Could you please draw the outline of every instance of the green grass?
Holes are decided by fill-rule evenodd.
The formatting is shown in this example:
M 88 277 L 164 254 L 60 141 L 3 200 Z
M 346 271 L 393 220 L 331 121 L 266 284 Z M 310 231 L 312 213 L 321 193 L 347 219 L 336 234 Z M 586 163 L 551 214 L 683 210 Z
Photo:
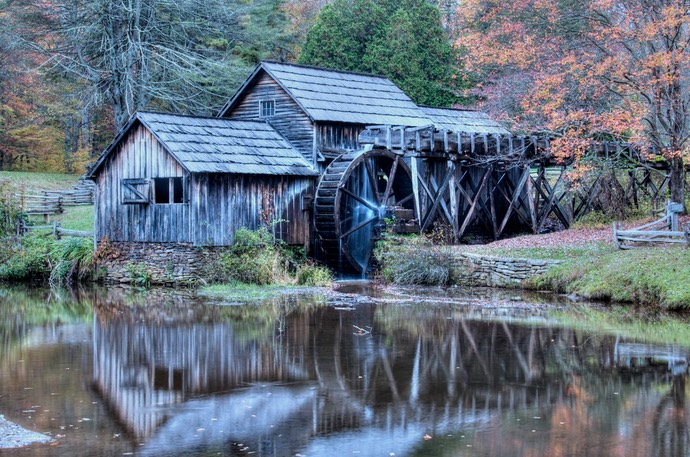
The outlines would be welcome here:
M 572 245 L 565 247 L 535 247 L 513 248 L 494 248 L 482 247 L 482 249 L 472 249 L 472 252 L 501 257 L 526 258 L 536 259 L 559 260 L 576 259 L 576 258 L 596 256 L 617 252 L 617 249 L 608 243 L 600 242 L 586 243 L 588 244 Z
M 0 180 L 7 180 L 14 192 L 24 192 L 29 193 L 33 191 L 54 190 L 70 190 L 77 183 L 80 177 L 79 175 L 74 175 L 54 173 L 15 172 L 0 171 Z M 52 224 L 54 221 L 60 223 L 61 227 L 72 230 L 87 231 L 92 231 L 94 228 L 94 210 L 93 206 L 80 206 L 76 207 L 66 207 L 62 214 L 54 215 L 50 215 L 48 224 Z M 45 225 L 46 223 L 42 216 L 33 216 L 28 219 L 34 225 Z
M 65 190 L 70 189 L 76 184 L 80 177 L 79 175 L 74 175 L 55 173 L 16 172 L 4 171 L 0 171 L 0 179 L 7 179 L 13 187 L 19 189 L 24 188 L 28 190 Z
M 651 313 L 646 309 L 635 308 L 620 306 L 612 306 L 604 310 L 594 308 L 587 306 L 574 306 L 568 309 L 550 311 L 548 317 L 565 326 L 590 332 L 615 335 L 641 342 L 656 344 L 677 344 L 690 348 L 690 323 L 687 316 L 683 317 L 661 313 Z
M 200 295 L 234 301 L 240 301 L 244 302 L 248 301 L 263 300 L 269 298 L 273 298 L 282 295 L 286 292 L 313 291 L 314 289 L 309 287 L 289 285 L 259 285 L 247 284 L 239 282 L 224 284 L 217 284 L 201 287 L 198 292 Z
M 94 231 L 94 206 L 92 205 L 87 206 L 67 207 L 63 213 L 54 216 L 54 220 L 60 223 L 62 228 L 73 230 L 86 231 Z
M 562 264 L 554 267 L 541 277 L 532 280 L 531 285 L 540 289 L 548 289 L 565 293 L 573 293 L 590 299 L 635 303 L 677 310 L 690 308 L 690 249 L 675 247 L 656 247 L 650 248 L 618 251 L 612 248 L 566 256 Z

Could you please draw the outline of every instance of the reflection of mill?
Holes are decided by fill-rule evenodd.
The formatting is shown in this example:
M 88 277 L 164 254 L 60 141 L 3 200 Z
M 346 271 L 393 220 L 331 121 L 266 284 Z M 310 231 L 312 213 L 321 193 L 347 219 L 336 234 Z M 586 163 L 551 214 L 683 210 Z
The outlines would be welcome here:
M 241 443 L 262 455 L 327 455 L 330 448 L 346 449 L 356 441 L 358 450 L 376 449 L 403 455 L 426 433 L 440 435 L 493 423 L 506 416 L 513 417 L 556 414 L 557 404 L 570 416 L 574 405 L 596 394 L 597 380 L 588 375 L 587 366 L 595 363 L 599 370 L 613 374 L 623 370 L 649 384 L 659 377 L 659 363 L 612 338 L 582 340 L 576 331 L 536 326 L 518 326 L 500 322 L 477 322 L 443 308 L 419 310 L 409 307 L 362 306 L 343 310 L 324 307 L 280 315 L 283 325 L 259 332 L 256 316 L 261 309 L 250 309 L 240 318 L 213 319 L 213 323 L 180 322 L 164 325 L 119 321 L 103 324 L 97 319 L 94 330 L 94 373 L 96 385 L 119 419 L 143 445 L 142 454 L 187 449 L 215 449 Z M 673 430 L 666 406 L 659 416 L 656 449 L 670 449 L 666 443 L 683 437 Z M 595 433 L 585 416 L 582 421 L 582 436 Z M 373 330 L 369 333 L 358 332 L 353 326 Z M 651 449 L 653 439 L 648 436 L 645 445 Z M 672 398 L 683 398 L 683 389 Z

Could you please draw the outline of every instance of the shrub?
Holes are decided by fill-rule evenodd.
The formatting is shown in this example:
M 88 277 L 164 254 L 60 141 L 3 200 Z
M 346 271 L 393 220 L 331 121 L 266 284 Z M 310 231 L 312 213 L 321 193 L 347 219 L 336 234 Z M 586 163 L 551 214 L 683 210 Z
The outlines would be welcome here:
M 243 228 L 236 231 L 234 244 L 226 248 L 223 252 L 207 262 L 205 268 L 204 275 L 211 283 L 229 283 L 238 282 L 246 284 L 262 285 L 277 284 L 324 285 L 329 284 L 332 279 L 329 271 L 308 261 L 302 249 L 291 248 L 281 241 L 276 241 L 265 227 L 255 231 Z
M 17 233 L 17 229 L 26 219 L 26 214 L 22 212 L 21 208 L 18 201 L 14 196 L 14 190 L 12 189 L 8 180 L 0 180 L 0 237 L 2 237 Z
M 333 276 L 331 272 L 327 267 L 310 262 L 308 262 L 297 267 L 296 277 L 297 275 L 297 284 L 300 285 L 316 287 L 323 287 L 330 286 L 333 281 Z
M 141 287 L 147 288 L 151 286 L 152 280 L 152 275 L 145 263 L 130 263 L 125 266 L 125 270 L 129 273 L 131 284 L 136 286 Z
M 220 283 L 240 282 L 247 284 L 263 285 L 281 282 L 285 279 L 287 272 L 286 260 L 282 254 L 281 244 L 275 242 L 266 228 L 255 230 L 242 228 L 236 231 L 234 244 L 229 246 L 224 252 L 208 262 L 205 268 L 205 275 L 211 282 Z
M 451 279 L 451 270 L 452 258 L 450 247 L 446 245 L 436 245 L 424 236 L 415 236 L 402 238 L 388 237 L 378 242 L 374 255 L 379 265 L 381 276 L 384 281 L 396 284 L 409 285 L 447 285 Z
M 44 279 L 50 275 L 52 263 L 51 254 L 54 248 L 55 240 L 37 235 L 32 235 L 19 239 L 5 237 L 2 241 L 2 261 L 0 264 L 0 279 L 7 280 L 29 280 Z
M 50 284 L 54 286 L 72 283 L 77 280 L 81 280 L 92 275 L 95 262 L 94 255 L 93 241 L 90 239 L 74 238 L 70 238 L 56 243 L 50 253 L 51 259 L 54 263 L 50 275 Z

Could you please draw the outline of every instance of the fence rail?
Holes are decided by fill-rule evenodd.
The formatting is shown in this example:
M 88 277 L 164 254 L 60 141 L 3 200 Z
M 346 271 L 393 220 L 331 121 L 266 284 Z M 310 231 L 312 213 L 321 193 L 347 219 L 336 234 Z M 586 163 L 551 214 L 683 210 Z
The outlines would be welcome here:
M 31 215 L 43 215 L 47 223 L 50 215 L 62 214 L 67 207 L 93 205 L 94 201 L 94 185 L 86 181 L 81 181 L 69 190 L 55 190 L 33 191 L 14 195 L 25 213 Z
M 613 227 L 614 242 L 618 249 L 629 249 L 635 247 L 640 243 L 643 245 L 649 243 L 668 243 L 685 244 L 690 246 L 690 224 L 686 224 L 681 230 L 679 226 L 679 215 L 683 209 L 682 205 L 677 203 L 667 202 L 666 207 L 666 211 L 663 217 L 657 220 L 632 229 L 623 230 L 621 222 L 614 222 Z
M 33 231 L 46 230 L 50 231 L 44 234 L 47 236 L 53 236 L 57 239 L 61 239 L 63 237 L 81 237 L 86 238 L 93 237 L 94 233 L 93 231 L 81 231 L 62 228 L 59 223 L 55 222 L 50 225 L 30 225 L 22 224 L 22 230 L 24 234 Z

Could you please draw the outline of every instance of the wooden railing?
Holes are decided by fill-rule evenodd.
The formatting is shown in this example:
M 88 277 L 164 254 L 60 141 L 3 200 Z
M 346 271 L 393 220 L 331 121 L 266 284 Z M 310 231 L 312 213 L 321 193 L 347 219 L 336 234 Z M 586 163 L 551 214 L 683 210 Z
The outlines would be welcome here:
M 17 194 L 15 196 L 26 214 L 31 215 L 43 215 L 47 223 L 50 215 L 62 214 L 66 207 L 93 205 L 94 201 L 94 188 L 93 184 L 81 180 L 73 189 L 67 190 L 48 190 Z
M 26 234 L 28 232 L 45 230 L 45 236 L 53 236 L 57 239 L 61 239 L 63 237 L 82 237 L 84 238 L 93 237 L 94 231 L 82 231 L 66 229 L 62 228 L 58 222 L 54 222 L 53 224 L 47 225 L 30 225 L 22 224 L 22 233 Z
M 690 227 L 687 223 L 681 231 L 679 224 L 679 216 L 683 211 L 683 205 L 678 203 L 667 202 L 666 207 L 666 211 L 663 217 L 657 220 L 632 229 L 624 230 L 620 222 L 614 222 L 613 227 L 614 241 L 618 249 L 628 249 L 634 247 L 640 243 L 644 244 L 651 243 L 673 243 L 686 244 L 690 247 Z

